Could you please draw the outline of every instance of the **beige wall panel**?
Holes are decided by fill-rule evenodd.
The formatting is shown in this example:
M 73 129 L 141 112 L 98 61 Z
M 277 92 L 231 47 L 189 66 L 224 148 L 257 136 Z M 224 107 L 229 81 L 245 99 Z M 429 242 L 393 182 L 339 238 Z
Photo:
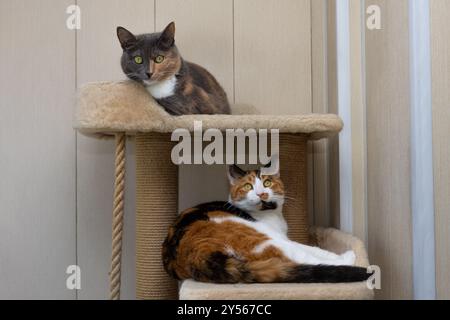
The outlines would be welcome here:
M 2 172 L 0 183 L 0 299 L 75 299 L 76 293 L 66 288 L 66 268 L 76 263 L 75 245 L 75 136 L 72 126 L 72 112 L 74 104 L 75 80 L 75 33 L 65 28 L 66 8 L 73 2 L 68 0 L 44 0 L 40 1 L 2 0 L 0 4 L 0 36 L 1 40 L 0 59 L 0 165 Z
M 338 99 L 337 74 L 337 54 L 336 31 L 336 0 L 328 0 L 327 7 L 327 48 L 328 53 L 327 68 L 328 82 L 327 86 L 328 106 L 328 112 L 338 114 L 338 107 L 337 103 Z M 340 187 L 339 180 L 339 141 L 338 136 L 329 138 L 328 143 L 328 178 L 329 202 L 329 225 L 338 228 L 340 227 L 340 195 L 339 191 Z
M 182 56 L 187 60 L 201 65 L 209 70 L 221 84 L 225 90 L 231 103 L 234 99 L 233 44 L 233 1 L 229 0 L 156 0 L 156 30 L 161 30 L 171 21 L 176 21 L 176 42 Z M 228 186 L 226 178 L 226 170 L 224 166 L 191 165 L 180 166 L 179 179 L 179 206 L 180 210 L 184 209 L 202 202 L 216 200 L 224 200 L 228 198 Z
M 314 113 L 328 113 L 328 103 L 327 54 L 327 0 L 311 0 L 311 33 L 312 85 L 312 108 Z M 310 222 L 320 226 L 330 226 L 328 175 L 328 139 L 315 142 L 312 142 L 313 183 L 313 187 L 309 189 L 312 194 L 313 200 L 313 214 L 314 218 Z
M 435 211 L 436 260 L 436 273 L 437 299 L 450 299 L 450 188 L 450 145 L 449 140 L 450 128 L 450 44 L 448 40 L 448 36 L 450 32 L 449 20 L 450 12 L 450 1 L 446 0 L 430 0 L 431 18 L 432 72 L 433 127 L 434 179 Z
M 175 21 L 176 25 L 176 43 L 182 56 L 187 60 L 198 64 L 204 67 L 213 74 L 223 87 L 227 93 L 229 100 L 233 102 L 234 91 L 233 90 L 233 21 L 232 0 L 156 0 L 156 30 L 161 31 L 171 21 Z
M 366 5 L 375 4 L 381 6 L 382 30 L 366 31 L 366 61 L 367 135 L 368 227 L 369 254 L 371 263 L 381 267 L 382 277 L 382 289 L 376 293 L 379 298 L 412 299 L 412 248 L 410 194 L 410 134 L 409 83 L 408 0 L 388 0 L 366 1 Z
M 350 0 L 349 4 L 350 32 L 350 50 L 351 68 L 350 72 L 351 82 L 351 115 L 352 171 L 352 197 L 353 219 L 353 234 L 367 243 L 367 226 L 366 205 L 367 201 L 366 194 L 366 151 L 366 128 L 364 86 L 365 82 L 363 73 L 364 69 L 362 35 L 365 31 L 365 22 L 362 15 L 362 2 L 359 0 Z
M 78 135 L 77 151 L 78 205 L 78 262 L 83 272 L 83 287 L 78 296 L 83 299 L 107 298 L 109 290 L 108 275 L 110 266 L 111 234 L 111 224 L 114 170 L 114 141 L 100 141 Z M 77 46 L 77 58 L 78 86 L 87 82 L 105 80 L 116 80 L 125 78 L 120 67 L 121 48 L 116 36 L 116 26 L 121 25 L 136 33 L 154 32 L 154 4 L 152 0 L 127 2 L 115 0 L 77 0 L 82 12 L 82 28 L 78 31 Z M 127 173 L 125 203 L 125 217 L 123 257 L 122 290 L 122 299 L 135 298 L 134 249 L 134 219 L 135 215 L 134 204 L 135 199 L 134 164 L 134 143 L 128 143 L 127 150 Z
M 308 113 L 312 112 L 311 99 L 311 39 L 310 0 L 235 0 L 234 12 L 235 22 L 235 94 L 237 103 L 246 103 L 254 105 L 264 114 L 289 114 Z
M 295 114 L 312 112 L 311 37 L 311 0 L 287 0 L 283 1 L 269 0 L 234 0 L 234 38 L 235 102 L 253 105 L 263 114 Z M 308 190 L 309 216 L 313 223 L 314 191 L 314 166 L 313 147 L 311 143 L 308 148 Z

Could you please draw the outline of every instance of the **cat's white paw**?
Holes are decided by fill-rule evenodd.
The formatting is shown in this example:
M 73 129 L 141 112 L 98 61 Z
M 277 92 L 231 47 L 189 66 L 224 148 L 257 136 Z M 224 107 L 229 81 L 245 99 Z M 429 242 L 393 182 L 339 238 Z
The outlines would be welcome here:
M 348 265 L 354 265 L 356 259 L 356 255 L 355 255 L 354 251 L 350 250 L 342 254 L 341 257 L 347 266 Z

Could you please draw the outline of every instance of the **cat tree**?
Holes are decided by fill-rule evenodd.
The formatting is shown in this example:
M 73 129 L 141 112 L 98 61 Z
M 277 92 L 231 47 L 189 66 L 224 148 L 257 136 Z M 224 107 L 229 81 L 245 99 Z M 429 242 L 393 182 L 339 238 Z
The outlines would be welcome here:
M 136 150 L 136 295 L 138 299 L 193 299 L 256 299 L 260 298 L 287 299 L 311 299 L 344 298 L 369 299 L 373 297 L 373 292 L 367 288 L 365 282 L 341 284 L 249 284 L 227 285 L 197 283 L 189 280 L 182 283 L 181 287 L 164 272 L 161 260 L 161 246 L 169 226 L 175 218 L 178 211 L 178 167 L 171 162 L 171 151 L 176 142 L 171 142 L 171 134 L 176 128 L 194 129 L 194 121 L 201 120 L 203 128 L 232 129 L 280 129 L 280 153 L 281 175 L 286 187 L 288 199 L 283 210 L 289 227 L 289 238 L 304 243 L 312 241 L 324 248 L 339 253 L 352 248 L 357 256 L 356 265 L 368 266 L 367 255 L 364 246 L 360 240 L 334 229 L 308 229 L 307 212 L 307 140 L 325 138 L 340 132 L 343 123 L 335 114 L 321 114 L 281 116 L 249 114 L 254 112 L 248 108 L 234 109 L 232 115 L 187 115 L 176 117 L 170 116 L 158 105 L 142 86 L 130 81 L 87 84 L 81 88 L 78 99 L 75 126 L 79 132 L 94 137 L 116 137 L 115 188 L 114 192 L 112 234 L 112 256 L 110 278 L 110 299 L 119 299 L 125 176 L 125 145 L 127 136 L 135 136 Z

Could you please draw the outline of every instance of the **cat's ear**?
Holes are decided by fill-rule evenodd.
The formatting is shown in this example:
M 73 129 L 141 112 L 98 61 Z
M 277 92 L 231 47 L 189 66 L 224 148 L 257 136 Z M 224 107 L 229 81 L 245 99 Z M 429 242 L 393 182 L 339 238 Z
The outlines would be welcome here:
M 170 49 L 173 46 L 175 42 L 175 24 L 176 23 L 173 22 L 169 23 L 161 34 L 158 43 L 161 48 L 161 49 L 166 50 Z
M 120 42 L 122 48 L 125 50 L 131 47 L 136 44 L 137 40 L 136 38 L 131 32 L 124 28 L 119 26 L 118 28 L 117 26 L 117 35 Z
M 246 172 L 236 165 L 230 165 L 229 167 L 228 165 L 227 172 L 228 178 L 231 184 L 233 184 L 239 179 L 246 175 Z
M 280 176 L 279 157 L 279 156 L 277 153 L 276 155 L 272 155 L 271 160 L 265 165 L 261 168 L 261 174 L 264 175 L 268 175 L 278 177 Z

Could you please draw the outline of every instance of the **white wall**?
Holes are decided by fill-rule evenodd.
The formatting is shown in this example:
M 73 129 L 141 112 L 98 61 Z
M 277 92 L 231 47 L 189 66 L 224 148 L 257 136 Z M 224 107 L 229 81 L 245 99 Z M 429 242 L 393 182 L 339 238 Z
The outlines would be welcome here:
M 75 132 L 71 129 L 75 87 L 75 35 L 65 28 L 64 12 L 71 0 L 46 0 L 40 1 L 9 0 L 0 2 L 0 111 L 0 165 L 2 173 L 0 184 L 0 298 L 45 298 L 74 299 L 76 293 L 65 288 L 65 271 L 67 266 L 76 263 L 75 247 L 76 191 L 76 171 Z

